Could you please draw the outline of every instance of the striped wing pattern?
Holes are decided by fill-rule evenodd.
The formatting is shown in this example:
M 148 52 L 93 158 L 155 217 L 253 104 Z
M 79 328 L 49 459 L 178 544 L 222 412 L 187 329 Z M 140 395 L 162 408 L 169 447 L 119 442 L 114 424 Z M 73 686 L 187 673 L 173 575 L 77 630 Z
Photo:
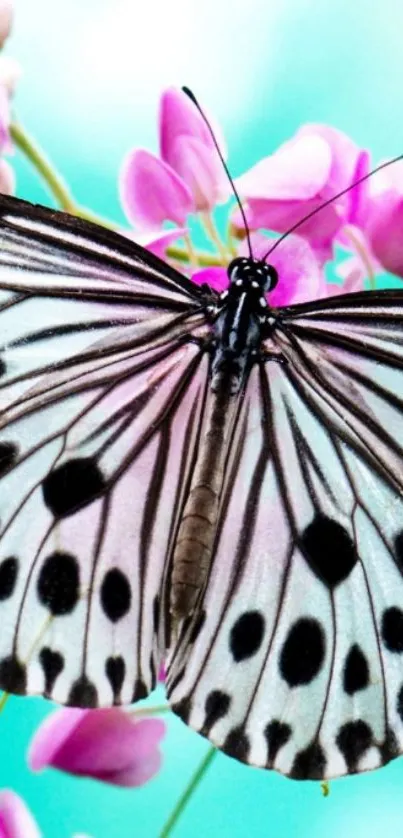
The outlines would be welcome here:
M 16 693 L 42 693 L 60 702 L 89 706 L 128 703 L 147 694 L 154 686 L 165 648 L 164 633 L 166 621 L 160 620 L 162 579 L 199 435 L 208 379 L 207 358 L 199 346 L 206 331 L 203 296 L 189 281 L 124 238 L 75 219 L 1 197 L 0 230 L 0 686 Z
M 240 408 L 222 499 L 222 508 L 211 572 L 200 609 L 170 657 L 167 688 L 173 708 L 189 724 L 229 754 L 252 765 L 273 768 L 297 779 L 319 779 L 376 768 L 403 751 L 403 294 L 387 291 L 343 297 L 282 310 L 266 346 L 268 352 L 282 352 L 282 364 L 269 360 L 252 370 Z

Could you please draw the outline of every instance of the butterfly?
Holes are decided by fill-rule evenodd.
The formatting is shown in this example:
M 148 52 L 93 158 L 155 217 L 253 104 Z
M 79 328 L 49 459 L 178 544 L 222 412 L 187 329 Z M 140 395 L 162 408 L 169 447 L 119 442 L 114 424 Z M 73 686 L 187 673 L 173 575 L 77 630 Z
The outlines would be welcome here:
M 301 779 L 324 778 L 375 768 L 403 752 L 403 292 L 388 290 L 340 296 L 274 310 L 265 297 L 281 278 L 264 261 L 237 258 L 228 268 L 228 289 L 221 295 L 192 281 L 125 237 L 69 215 L 0 196 L 0 687 L 16 694 L 40 694 L 64 704 L 89 707 L 128 704 L 146 696 L 155 685 L 160 665 L 165 662 L 167 696 L 174 712 L 233 758 Z

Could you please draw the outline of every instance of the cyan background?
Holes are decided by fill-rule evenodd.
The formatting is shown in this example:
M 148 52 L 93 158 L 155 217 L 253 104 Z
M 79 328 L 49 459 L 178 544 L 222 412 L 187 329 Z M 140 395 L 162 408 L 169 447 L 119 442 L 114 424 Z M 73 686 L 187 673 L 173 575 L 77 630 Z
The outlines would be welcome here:
M 228 141 L 230 170 L 236 175 L 277 146 L 305 121 L 324 121 L 342 129 L 373 152 L 375 161 L 403 152 L 402 105 L 403 51 L 401 47 L 403 16 L 402 0 L 275 0 L 201 0 L 143 0 L 18 0 L 14 32 L 6 51 L 20 60 L 24 71 L 15 101 L 15 112 L 65 176 L 77 200 L 121 223 L 123 219 L 117 196 L 117 173 L 124 153 L 132 146 L 156 147 L 155 115 L 160 91 L 169 84 L 188 84 L 220 122 Z M 403 833 L 403 760 L 398 760 L 379 772 L 331 783 L 331 795 L 324 800 L 318 784 L 293 782 L 271 773 L 250 769 L 219 754 L 176 829 L 177 838 L 231 837 L 310 838 L 379 838 L 379 834 Z M 120 790 L 48 771 L 39 777 L 29 773 L 25 760 L 27 742 L 50 706 L 40 700 L 11 699 L 0 719 L 0 787 L 12 787 L 22 794 L 34 812 L 46 838 L 69 838 L 77 831 L 97 838 L 156 838 L 164 820 L 207 747 L 206 742 L 172 718 L 164 746 L 165 764 L 158 778 L 141 790 Z M 18 195 L 50 204 L 50 198 L 29 166 L 17 153 L 13 161 L 18 175 Z

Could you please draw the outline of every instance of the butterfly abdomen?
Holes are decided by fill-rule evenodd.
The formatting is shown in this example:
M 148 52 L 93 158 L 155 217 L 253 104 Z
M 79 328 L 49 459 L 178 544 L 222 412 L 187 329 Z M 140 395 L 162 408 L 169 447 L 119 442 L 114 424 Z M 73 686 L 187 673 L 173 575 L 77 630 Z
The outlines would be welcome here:
M 170 594 L 170 610 L 174 619 L 179 620 L 192 613 L 199 595 L 207 580 L 215 537 L 226 455 L 235 399 L 224 389 L 212 397 L 211 405 L 190 489 L 181 520 L 174 550 Z

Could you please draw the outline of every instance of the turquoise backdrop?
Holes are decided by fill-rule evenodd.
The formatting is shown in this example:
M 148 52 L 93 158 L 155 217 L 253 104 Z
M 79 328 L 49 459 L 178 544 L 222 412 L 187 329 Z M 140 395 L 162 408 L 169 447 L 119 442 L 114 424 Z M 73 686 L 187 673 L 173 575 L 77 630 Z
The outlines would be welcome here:
M 156 149 L 156 112 L 160 90 L 170 84 L 188 84 L 217 118 L 228 140 L 230 169 L 236 176 L 308 121 L 326 122 L 342 129 L 373 152 L 375 161 L 403 152 L 402 103 L 403 51 L 401 45 L 403 10 L 401 1 L 339 0 L 203 0 L 144 0 L 18 0 L 14 31 L 6 50 L 20 61 L 23 71 L 15 101 L 15 113 L 64 175 L 78 201 L 122 224 L 123 218 L 117 195 L 117 174 L 124 153 L 134 145 Z M 177 838 L 290 838 L 356 838 L 403 833 L 403 759 L 397 760 L 381 771 L 332 783 L 330 797 L 323 798 L 319 784 L 295 782 L 241 765 L 219 754 L 174 832 Z M 75 833 L 86 833 L 94 838 L 156 838 L 165 819 L 208 745 L 173 717 L 164 746 L 164 765 L 159 777 L 141 790 L 121 790 L 49 771 L 36 777 L 26 768 L 26 745 L 50 705 L 37 699 L 11 699 L 0 718 L 0 787 L 11 787 L 23 795 L 36 816 L 46 838 L 69 838 Z M 29 164 L 17 153 L 12 161 L 17 171 L 19 196 L 47 203 L 53 202 Z

